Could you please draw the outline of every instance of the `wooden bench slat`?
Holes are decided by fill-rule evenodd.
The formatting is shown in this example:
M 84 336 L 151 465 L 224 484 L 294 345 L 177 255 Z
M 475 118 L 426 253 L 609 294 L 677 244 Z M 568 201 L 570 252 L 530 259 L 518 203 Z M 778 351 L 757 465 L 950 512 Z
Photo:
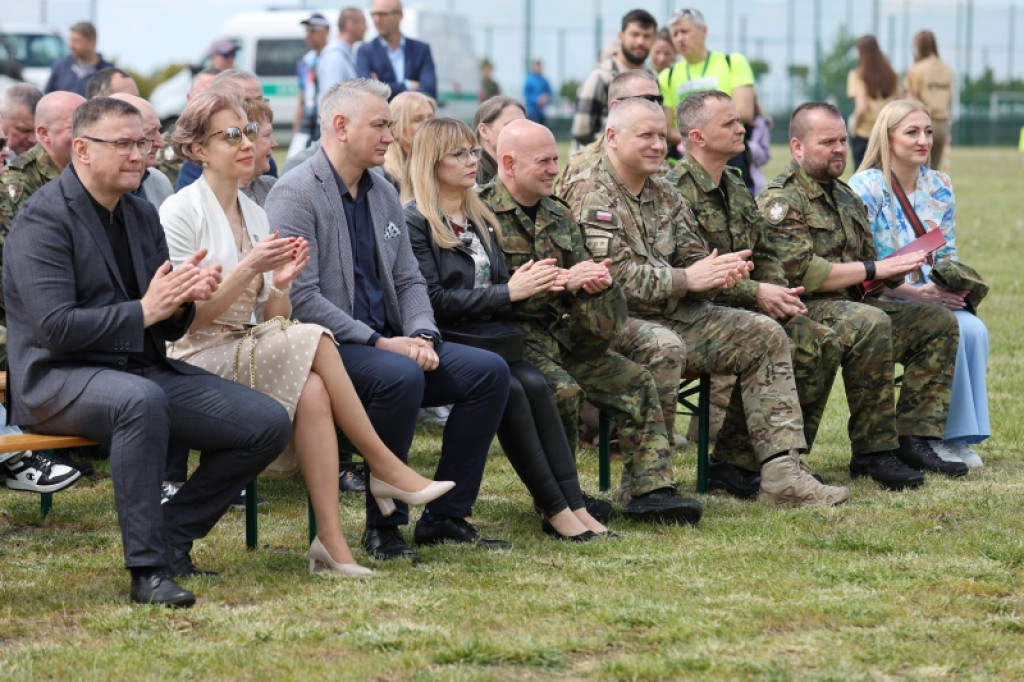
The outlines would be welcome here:
M 0 436 L 0 453 L 14 452 L 31 450 L 35 451 L 53 449 L 63 449 L 67 448 L 91 446 L 97 443 L 83 437 L 71 436 L 60 436 L 36 434 L 21 434 Z

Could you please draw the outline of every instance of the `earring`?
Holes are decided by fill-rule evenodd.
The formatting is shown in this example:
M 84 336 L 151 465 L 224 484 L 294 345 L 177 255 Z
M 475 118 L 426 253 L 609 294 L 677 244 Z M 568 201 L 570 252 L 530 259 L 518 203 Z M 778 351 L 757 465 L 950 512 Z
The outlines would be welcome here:
M 201 165 L 203 169 L 208 168 L 208 163 L 205 161 L 203 161 Z

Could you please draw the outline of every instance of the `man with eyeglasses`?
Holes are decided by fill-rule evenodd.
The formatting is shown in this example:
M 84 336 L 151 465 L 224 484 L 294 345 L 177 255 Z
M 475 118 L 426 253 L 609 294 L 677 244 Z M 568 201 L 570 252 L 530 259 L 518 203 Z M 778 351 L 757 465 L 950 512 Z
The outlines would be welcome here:
M 674 46 L 682 58 L 671 67 L 661 72 L 658 77 L 660 87 L 665 99 L 665 104 L 672 112 L 690 93 L 705 90 L 720 90 L 732 98 L 739 113 L 741 122 L 746 126 L 753 125 L 755 113 L 754 75 L 748 60 L 740 53 L 715 52 L 708 50 L 705 44 L 708 30 L 703 14 L 697 9 L 681 9 L 672 13 L 668 23 Z M 743 174 L 744 183 L 753 193 L 753 181 L 749 172 L 749 163 L 744 150 L 732 158 L 729 165 L 740 169 Z M 670 135 L 678 135 L 674 117 L 670 117 Z
M 791 365 L 788 338 L 778 323 L 759 313 L 713 304 L 718 293 L 744 284 L 753 268 L 750 250 L 722 253 L 709 247 L 699 233 L 691 208 L 665 180 L 655 176 L 666 147 L 667 127 L 661 107 L 643 100 L 633 99 L 618 104 L 609 117 L 604 158 L 588 173 L 581 173 L 566 197 L 595 258 L 611 259 L 610 269 L 625 291 L 631 315 L 657 324 L 678 335 L 684 347 L 683 364 L 691 372 L 738 375 L 737 407 L 741 407 L 762 477 L 757 499 L 773 507 L 843 504 L 849 497 L 848 489 L 819 484 L 801 464 L 800 452 L 806 450 L 800 409 Z M 664 351 L 655 346 L 647 350 L 654 355 Z
M 646 70 L 646 61 L 654 42 L 657 21 L 648 11 L 635 9 L 623 16 L 618 36 L 619 48 L 613 56 L 599 63 L 578 89 L 575 112 L 572 123 L 572 135 L 578 149 L 588 145 L 603 135 L 609 108 L 608 87 L 615 76 L 627 70 Z
M 437 99 L 437 79 L 430 47 L 427 43 L 404 36 L 399 29 L 403 14 L 402 3 L 398 0 L 374 0 L 370 13 L 378 34 L 377 38 L 360 46 L 356 56 L 357 75 L 361 78 L 370 78 L 385 82 L 390 88 L 392 97 L 406 91 L 416 91 Z
M 153 140 L 145 136 L 139 111 L 128 102 L 98 97 L 79 106 L 72 119 L 72 164 L 28 201 L 15 220 L 7 244 L 9 259 L 2 274 L 8 302 L 8 339 L 11 364 L 7 382 L 12 422 L 30 425 L 40 433 L 83 436 L 109 446 L 111 477 L 126 566 L 131 572 L 130 599 L 135 603 L 188 607 L 196 597 L 174 579 L 217 575 L 197 568 L 189 557 L 195 540 L 207 535 L 240 489 L 258 475 L 283 449 L 292 435 L 287 413 L 273 398 L 166 356 L 166 344 L 185 335 L 195 315 L 194 301 L 209 299 L 220 282 L 219 266 L 203 267 L 204 248 L 172 270 L 158 213 L 152 204 L 129 195 L 139 184 Z M 173 499 L 161 507 L 160 488 L 166 450 L 171 442 L 202 451 L 198 468 Z

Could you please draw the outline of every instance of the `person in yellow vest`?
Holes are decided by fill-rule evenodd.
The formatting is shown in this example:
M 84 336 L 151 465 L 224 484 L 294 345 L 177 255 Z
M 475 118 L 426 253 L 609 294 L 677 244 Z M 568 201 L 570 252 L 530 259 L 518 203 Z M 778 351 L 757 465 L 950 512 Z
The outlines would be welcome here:
M 937 44 L 934 34 L 928 30 L 923 30 L 914 35 L 913 42 L 915 62 L 907 72 L 904 86 L 907 98 L 921 101 L 930 110 L 933 132 L 933 143 L 930 164 L 931 169 L 939 169 L 950 132 L 951 124 L 951 110 L 954 88 L 954 70 L 939 58 Z

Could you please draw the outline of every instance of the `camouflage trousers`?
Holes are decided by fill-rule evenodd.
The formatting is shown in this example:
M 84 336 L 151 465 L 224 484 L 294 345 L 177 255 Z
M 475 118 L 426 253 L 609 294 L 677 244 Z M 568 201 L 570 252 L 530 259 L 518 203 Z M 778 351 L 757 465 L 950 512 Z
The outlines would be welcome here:
M 838 299 L 808 301 L 808 317 L 829 327 L 839 335 L 841 344 L 843 376 L 850 413 L 848 428 L 852 453 L 859 454 L 896 449 L 899 435 L 911 435 L 928 438 L 942 438 L 950 402 L 952 381 L 959 336 L 958 324 L 952 312 L 937 305 L 869 299 L 863 303 Z M 894 365 L 897 361 L 905 367 L 898 402 L 894 382 Z
M 670 437 L 675 436 L 676 408 L 681 378 L 684 366 L 685 345 L 680 337 L 672 330 L 660 324 L 638 318 L 628 317 L 623 327 L 613 340 L 611 348 L 623 355 L 645 366 L 653 378 L 662 408 L 666 430 Z
M 796 315 L 782 325 L 788 337 L 794 377 L 803 420 L 803 430 L 808 452 L 813 445 L 842 357 L 842 346 L 840 336 L 836 331 L 803 315 Z M 716 440 L 715 458 L 756 472 L 760 467 L 759 461 L 754 457 L 746 424 L 741 394 L 738 385 L 732 392 L 720 431 Z M 728 377 L 714 377 L 713 382 Z
M 788 339 L 780 325 L 768 317 L 745 310 L 707 304 L 688 306 L 679 319 L 652 317 L 646 320 L 674 332 L 681 340 L 684 352 L 681 372 L 739 376 L 737 387 L 742 414 L 751 445 L 746 445 L 746 453 L 753 452 L 759 462 L 775 454 L 793 449 L 806 449 L 801 413 L 794 380 Z M 636 344 L 626 355 L 640 364 L 657 364 L 657 358 L 645 357 L 645 353 L 657 352 L 658 342 Z M 675 413 L 680 377 L 675 377 L 675 392 L 663 391 L 662 398 L 672 403 L 669 412 Z M 716 453 L 723 440 L 725 430 L 723 426 L 716 443 Z
M 644 367 L 611 350 L 596 361 L 586 362 L 577 359 L 562 349 L 555 339 L 543 331 L 536 331 L 526 328 L 527 333 L 523 358 L 543 373 L 552 392 L 570 443 L 574 451 L 578 445 L 579 408 L 584 398 L 600 409 L 611 411 L 617 423 L 624 470 L 631 478 L 631 494 L 635 496 L 675 485 L 671 450 L 661 407 L 652 377 Z

